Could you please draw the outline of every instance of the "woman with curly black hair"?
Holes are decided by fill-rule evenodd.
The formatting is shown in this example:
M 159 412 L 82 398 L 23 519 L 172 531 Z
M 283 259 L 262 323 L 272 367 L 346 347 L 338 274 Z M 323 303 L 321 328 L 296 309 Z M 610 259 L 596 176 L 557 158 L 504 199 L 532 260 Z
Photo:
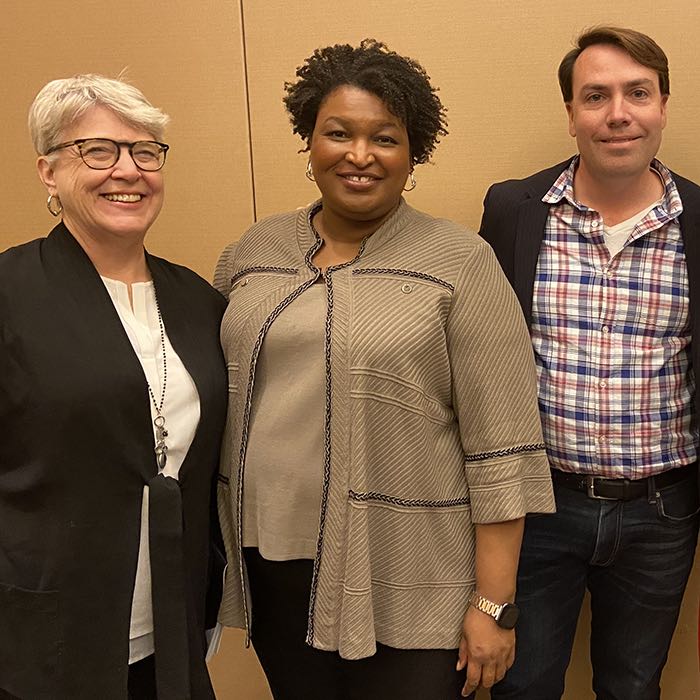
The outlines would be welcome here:
M 549 470 L 540 431 L 531 347 L 517 301 L 487 243 L 456 224 L 420 213 L 406 203 L 401 192 L 415 188 L 414 166 L 427 161 L 445 130 L 445 110 L 421 65 L 369 39 L 357 46 L 338 45 L 316 50 L 286 87 L 285 104 L 309 154 L 307 177 L 315 181 L 322 198 L 307 208 L 261 220 L 222 253 L 215 284 L 230 299 L 221 332 L 229 370 L 229 412 L 219 480 L 219 506 L 229 563 L 220 621 L 248 629 L 276 699 L 448 700 L 491 685 L 504 675 L 514 656 L 515 579 L 524 513 L 553 510 Z

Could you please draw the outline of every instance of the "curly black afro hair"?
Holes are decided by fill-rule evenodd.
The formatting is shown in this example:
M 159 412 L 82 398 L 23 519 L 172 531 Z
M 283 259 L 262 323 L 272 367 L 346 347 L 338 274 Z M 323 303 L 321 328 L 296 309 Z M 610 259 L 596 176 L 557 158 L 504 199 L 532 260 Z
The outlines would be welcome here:
M 409 139 L 412 165 L 428 162 L 440 136 L 446 135 L 446 111 L 422 66 L 413 60 L 389 50 L 386 45 L 373 39 L 364 39 L 357 48 L 347 44 L 338 44 L 316 50 L 296 71 L 297 82 L 285 84 L 286 95 L 284 101 L 294 130 L 307 144 L 307 152 L 318 112 L 323 100 L 338 87 L 348 85 L 358 87 L 379 97 L 393 114 L 404 123 Z

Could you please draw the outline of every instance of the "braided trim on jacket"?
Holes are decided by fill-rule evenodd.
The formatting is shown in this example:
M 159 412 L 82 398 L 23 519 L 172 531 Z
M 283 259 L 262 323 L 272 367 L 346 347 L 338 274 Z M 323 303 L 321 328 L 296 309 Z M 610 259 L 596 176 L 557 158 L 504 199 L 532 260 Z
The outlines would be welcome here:
M 396 497 L 376 492 L 356 492 L 349 489 L 348 494 L 352 500 L 360 502 L 375 501 L 388 504 L 406 507 L 433 508 L 443 508 L 463 505 L 467 505 L 471 502 L 469 496 L 451 499 L 438 500 L 422 499 L 408 499 Z
M 454 285 L 446 281 L 426 273 L 411 270 L 387 268 L 361 268 L 353 270 L 352 275 L 371 274 L 384 274 L 408 277 L 420 279 L 438 284 L 446 288 L 454 293 Z
M 252 273 L 264 273 L 268 272 L 288 274 L 294 274 L 298 273 L 298 268 L 289 268 L 274 266 L 250 266 L 252 267 L 245 268 L 232 276 L 230 280 L 231 287 L 240 279 L 246 275 Z
M 246 645 L 249 645 L 250 633 L 250 613 L 247 602 L 242 546 L 243 538 L 243 489 L 245 465 L 249 434 L 254 384 L 257 362 L 264 339 L 270 327 L 284 309 L 313 284 L 315 280 L 311 279 L 296 289 L 278 304 L 266 319 L 259 332 L 251 355 L 243 416 L 243 422 L 238 461 L 238 467 L 236 487 L 237 511 L 238 561 L 238 572 L 243 593 L 243 608 L 246 633 Z
M 506 456 L 514 455 L 523 453 L 540 451 L 545 449 L 545 443 L 533 443 L 500 450 L 466 455 L 464 457 L 465 462 L 474 462 Z
M 333 310 L 333 272 L 354 264 L 364 251 L 366 239 L 364 239 L 354 259 L 340 265 L 327 268 L 324 277 L 326 285 L 327 303 L 327 309 L 325 327 L 325 344 L 326 398 L 324 436 L 324 462 L 322 495 L 319 522 L 319 531 L 310 592 L 306 643 L 313 647 L 315 616 L 315 609 L 318 585 L 318 577 L 323 550 L 330 483 L 331 461 L 332 382 L 331 373 L 332 328 Z M 309 214 L 308 223 L 317 239 L 317 246 L 313 246 L 307 253 L 307 263 L 314 268 L 311 258 L 321 244 L 321 239 L 311 219 L 314 213 L 320 210 L 320 206 Z

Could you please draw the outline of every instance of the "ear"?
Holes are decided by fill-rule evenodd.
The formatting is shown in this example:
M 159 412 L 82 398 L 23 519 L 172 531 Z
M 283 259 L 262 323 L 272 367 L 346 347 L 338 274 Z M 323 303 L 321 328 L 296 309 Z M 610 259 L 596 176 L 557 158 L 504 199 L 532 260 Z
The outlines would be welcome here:
M 566 102 L 565 105 L 568 117 L 568 131 L 570 136 L 576 138 L 576 131 L 574 123 L 574 119 L 573 108 L 571 102 Z
M 50 195 L 57 195 L 57 190 L 55 179 L 54 168 L 51 162 L 47 156 L 40 156 L 37 160 L 36 166 L 39 177 Z
M 665 128 L 667 119 L 667 106 L 669 95 L 667 94 L 661 96 L 661 111 L 662 125 L 662 129 Z

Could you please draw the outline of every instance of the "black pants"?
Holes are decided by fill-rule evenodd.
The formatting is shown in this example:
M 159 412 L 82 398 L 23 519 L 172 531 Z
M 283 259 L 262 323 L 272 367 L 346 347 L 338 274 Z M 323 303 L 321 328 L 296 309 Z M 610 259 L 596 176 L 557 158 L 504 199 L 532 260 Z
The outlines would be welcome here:
M 130 665 L 128 675 L 128 700 L 156 700 L 157 696 L 156 692 L 155 669 L 155 657 L 152 653 L 151 655 Z
M 153 654 L 141 660 L 130 665 L 128 672 L 128 700 L 156 700 L 155 667 Z M 0 689 L 0 700 L 21 700 L 21 699 Z
M 263 560 L 256 548 L 245 548 L 244 555 L 248 571 L 253 608 L 251 636 L 254 647 L 266 675 L 275 700 L 455 700 L 460 697 L 466 673 L 456 673 L 457 650 L 409 650 L 397 649 L 378 644 L 376 654 L 369 658 L 353 661 L 343 660 L 337 653 L 312 649 L 305 642 L 313 562 L 307 559 L 280 562 Z

